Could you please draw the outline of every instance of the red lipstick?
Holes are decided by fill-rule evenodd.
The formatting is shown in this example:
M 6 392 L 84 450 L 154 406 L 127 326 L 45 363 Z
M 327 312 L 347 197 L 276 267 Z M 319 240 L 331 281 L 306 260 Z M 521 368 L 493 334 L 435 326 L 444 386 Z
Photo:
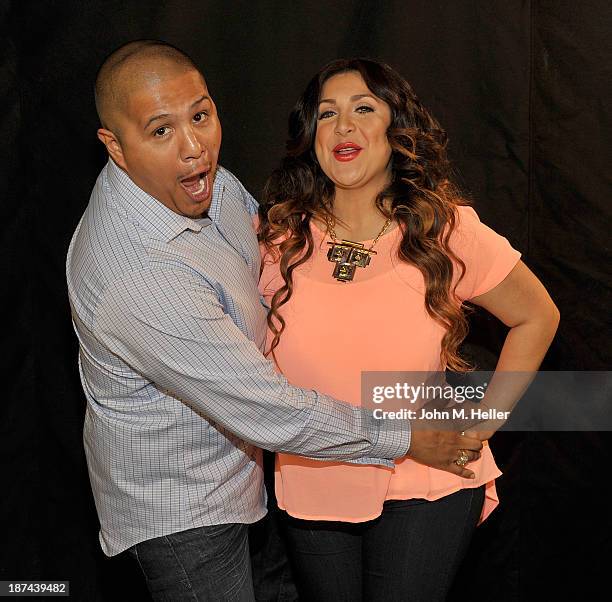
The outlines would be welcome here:
M 332 152 L 335 159 L 339 161 L 344 162 L 350 161 L 356 158 L 360 153 L 363 148 L 356 144 L 349 141 L 341 143 L 335 146 Z

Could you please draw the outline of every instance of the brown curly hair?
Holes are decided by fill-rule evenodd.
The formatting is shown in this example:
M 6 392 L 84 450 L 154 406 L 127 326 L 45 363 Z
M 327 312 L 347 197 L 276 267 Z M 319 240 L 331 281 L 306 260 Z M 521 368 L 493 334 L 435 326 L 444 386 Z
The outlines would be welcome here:
M 390 184 L 376 197 L 376 205 L 383 215 L 394 218 L 402 230 L 402 238 L 398 251 L 398 258 L 419 268 L 425 283 L 425 307 L 428 314 L 446 330 L 441 347 L 441 362 L 452 370 L 465 371 L 472 368 L 458 353 L 458 347 L 469 331 L 466 313 L 451 288 L 455 263 L 461 271 L 457 283 L 465 273 L 465 264 L 450 250 L 449 241 L 456 224 L 456 206 L 469 204 L 450 178 L 451 169 L 446 151 L 447 135 L 438 123 L 422 105 L 409 84 L 388 65 L 370 59 L 357 58 L 335 60 L 326 65 L 312 79 L 290 114 L 287 153 L 280 166 L 267 180 L 260 209 L 259 240 L 278 261 L 284 284 L 272 297 L 268 325 L 274 336 L 269 352 L 273 355 L 286 324 L 278 309 L 293 296 L 293 271 L 312 256 L 314 244 L 309 224 L 313 216 L 333 216 L 334 185 L 321 169 L 314 151 L 320 96 L 324 83 L 333 76 L 345 72 L 359 72 L 370 91 L 391 108 L 391 123 L 386 134 L 392 150 L 391 165 L 392 176 Z

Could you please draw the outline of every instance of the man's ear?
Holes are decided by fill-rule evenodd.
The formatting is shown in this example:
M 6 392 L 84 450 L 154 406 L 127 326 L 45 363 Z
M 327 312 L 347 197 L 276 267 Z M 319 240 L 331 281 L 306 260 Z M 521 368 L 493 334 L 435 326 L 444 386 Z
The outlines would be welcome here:
M 105 146 L 110 156 L 118 166 L 127 171 L 127 168 L 120 141 L 116 135 L 111 131 L 104 128 L 97 129 L 97 137 Z

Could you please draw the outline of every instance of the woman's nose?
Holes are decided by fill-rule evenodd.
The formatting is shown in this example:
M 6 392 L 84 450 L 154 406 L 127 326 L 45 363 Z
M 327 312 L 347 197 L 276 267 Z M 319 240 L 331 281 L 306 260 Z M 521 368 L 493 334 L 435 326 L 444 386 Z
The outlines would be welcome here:
M 342 115 L 337 118 L 336 124 L 335 133 L 339 135 L 346 135 L 354 130 L 354 124 L 351 118 L 347 116 L 342 116 Z

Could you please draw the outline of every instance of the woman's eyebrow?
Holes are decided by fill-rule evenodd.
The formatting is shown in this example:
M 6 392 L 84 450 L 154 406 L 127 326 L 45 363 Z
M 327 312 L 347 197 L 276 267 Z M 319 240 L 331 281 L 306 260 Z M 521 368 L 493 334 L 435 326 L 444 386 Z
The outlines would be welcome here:
M 359 100 L 366 97 L 370 98 L 373 100 L 377 100 L 375 97 L 370 94 L 365 93 L 363 94 L 359 94 L 351 96 L 349 100 L 354 101 Z M 335 99 L 321 99 L 319 103 L 320 104 L 325 103 L 332 104 L 336 104 L 336 103 Z

